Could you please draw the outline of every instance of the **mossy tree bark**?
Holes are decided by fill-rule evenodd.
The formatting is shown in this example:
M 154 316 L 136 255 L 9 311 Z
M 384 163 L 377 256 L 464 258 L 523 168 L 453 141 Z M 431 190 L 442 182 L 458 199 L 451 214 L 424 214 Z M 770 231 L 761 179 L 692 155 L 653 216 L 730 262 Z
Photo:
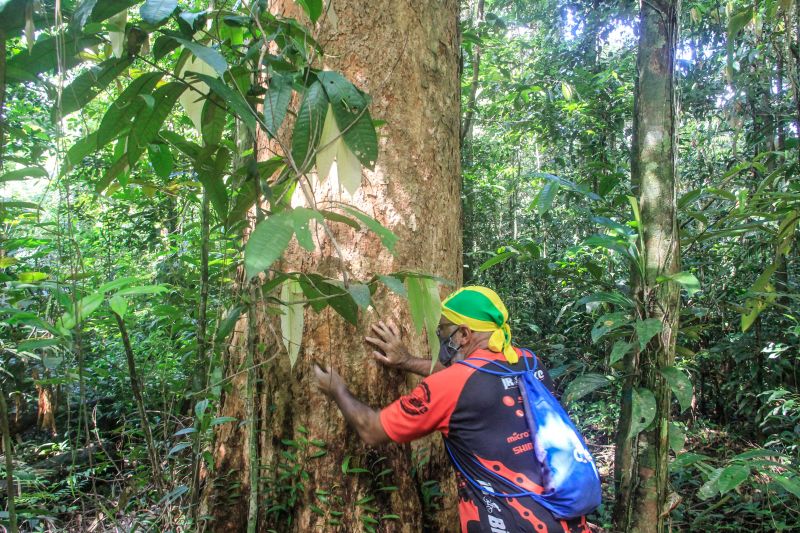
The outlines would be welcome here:
M 252 468 L 260 468 L 257 531 L 363 531 L 372 526 L 381 531 L 422 531 L 427 520 L 435 531 L 457 530 L 456 502 L 450 469 L 436 436 L 415 447 L 390 444 L 369 450 L 347 426 L 335 405 L 315 390 L 311 365 L 315 360 L 336 368 L 359 399 L 378 409 L 409 390 L 413 379 L 375 365 L 362 339 L 369 325 L 382 318 L 410 325 L 404 301 L 382 289 L 373 296 L 374 309 L 362 314 L 357 328 L 348 324 L 329 308 L 318 314 L 306 309 L 303 344 L 297 364 L 291 369 L 274 315 L 269 314 L 258 289 L 254 313 L 240 320 L 227 353 L 226 374 L 231 378 L 229 390 L 223 393 L 220 415 L 246 420 L 249 405 L 254 405 L 258 422 L 256 457 L 252 457 L 251 434 L 247 425 L 223 424 L 217 434 L 215 451 L 216 468 L 209 482 L 208 512 L 213 518 L 206 529 L 216 531 L 245 531 Z M 379 129 L 380 154 L 374 171 L 363 171 L 361 187 L 353 197 L 322 182 L 314 191 L 317 204 L 324 209 L 339 201 L 357 206 L 400 237 L 393 256 L 382 245 L 376 235 L 340 224 L 330 224 L 342 256 L 324 231 L 315 230 L 316 249 L 312 254 L 292 245 L 279 268 L 286 271 L 316 272 L 339 279 L 344 268 L 354 279 L 366 280 L 374 273 L 417 271 L 438 275 L 458 283 L 461 276 L 458 41 L 458 1 L 442 0 L 413 5 L 382 0 L 366 3 L 353 0 L 337 0 L 320 21 L 319 41 L 326 51 L 317 66 L 341 72 L 372 97 L 371 116 L 387 123 Z M 450 505 L 434 516 L 424 507 L 420 481 L 438 478 L 450 492 Z M 246 362 L 249 349 L 257 372 L 254 404 L 248 404 Z M 406 325 L 410 346 L 421 356 L 428 350 L 423 340 Z M 275 145 L 262 136 L 255 140 L 259 159 L 266 159 Z M 431 460 L 421 467 L 417 457 L 431 449 Z M 297 17 L 293 2 L 286 2 L 284 14 Z M 293 201 L 300 206 L 304 201 L 299 195 Z M 246 294 L 250 291 L 242 284 L 239 292 Z
M 643 350 L 635 350 L 625 358 L 627 377 L 623 387 L 622 414 L 618 431 L 615 467 L 616 503 L 613 516 L 617 531 L 662 532 L 667 513 L 666 498 L 668 483 L 668 436 L 671 390 L 659 371 L 674 362 L 680 303 L 679 287 L 673 282 L 660 283 L 659 278 L 680 271 L 680 253 L 677 223 L 677 194 L 676 143 L 677 117 L 674 84 L 675 53 L 678 33 L 679 0 L 656 0 L 641 3 L 632 158 L 632 185 L 640 209 L 642 234 L 640 255 L 644 276 L 634 271 L 633 284 L 639 319 L 656 318 L 662 321 L 662 331 L 651 340 Z M 633 413 L 633 390 L 644 387 L 653 392 L 656 402 L 655 420 L 645 431 L 629 439 Z

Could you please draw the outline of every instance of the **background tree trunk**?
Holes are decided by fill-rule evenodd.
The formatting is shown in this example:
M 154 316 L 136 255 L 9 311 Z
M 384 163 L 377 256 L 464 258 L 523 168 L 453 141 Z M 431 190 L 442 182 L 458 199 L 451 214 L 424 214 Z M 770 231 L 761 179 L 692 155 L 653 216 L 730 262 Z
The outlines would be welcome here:
M 666 492 L 668 483 L 668 434 L 671 391 L 659 371 L 674 361 L 680 302 L 679 287 L 673 282 L 657 283 L 658 276 L 668 276 L 680 270 L 680 253 L 677 223 L 677 200 L 676 143 L 677 120 L 674 80 L 675 53 L 678 33 L 679 0 L 657 0 L 641 4 L 632 159 L 632 184 L 641 211 L 642 239 L 641 259 L 644 269 L 644 277 L 634 272 L 633 286 L 640 318 L 659 318 L 663 324 L 661 333 L 653 338 L 644 349 L 628 355 L 625 360 L 627 377 L 623 389 L 622 410 L 618 433 L 615 466 L 615 481 L 617 492 L 614 520 L 617 531 L 660 532 L 664 530 Z M 633 390 L 643 387 L 653 392 L 656 402 L 655 419 L 648 429 L 629 439 L 628 435 L 632 423 Z
M 223 394 L 220 414 L 246 420 L 246 376 L 244 365 L 248 344 L 255 349 L 253 360 L 258 374 L 255 397 L 258 424 L 258 457 L 249 456 L 250 440 L 247 425 L 227 424 L 220 426 L 215 447 L 216 467 L 208 495 L 214 531 L 243 531 L 247 520 L 250 468 L 261 467 L 257 531 L 275 527 L 282 531 L 361 531 L 372 526 L 382 531 L 421 531 L 429 511 L 423 508 L 420 483 L 427 478 L 450 480 L 446 511 L 435 517 L 434 530 L 457 529 L 456 504 L 452 476 L 436 436 L 415 447 L 390 444 L 371 450 L 362 445 L 357 435 L 347 428 L 335 404 L 315 390 L 311 365 L 314 360 L 336 367 L 356 395 L 373 407 L 383 407 L 408 390 L 407 376 L 377 367 L 361 340 L 369 325 L 382 318 L 403 324 L 412 350 L 422 356 L 428 351 L 422 338 L 413 334 L 404 302 L 381 289 L 374 297 L 375 309 L 363 314 L 358 327 L 350 326 L 328 308 L 319 314 L 306 310 L 303 346 L 297 364 L 292 369 L 280 339 L 280 332 L 262 302 L 252 316 L 240 320 L 228 351 L 225 375 L 232 377 L 229 390 Z M 326 53 L 319 66 L 342 73 L 372 97 L 371 116 L 387 122 L 379 129 L 380 155 L 374 172 L 363 171 L 362 186 L 353 197 L 330 188 L 330 181 L 315 188 L 316 202 L 339 201 L 355 205 L 393 231 L 399 238 L 394 256 L 384 249 L 376 235 L 337 224 L 331 226 L 351 275 L 365 281 L 375 272 L 419 271 L 438 275 L 459 283 L 461 274 L 458 41 L 458 1 L 447 0 L 414 5 L 382 1 L 366 3 L 351 0 L 334 2 L 322 19 L 320 40 Z M 315 233 L 316 251 L 310 254 L 291 246 L 281 268 L 287 271 L 315 272 L 341 278 L 340 261 L 329 238 L 319 228 Z M 256 140 L 259 159 L 268 158 L 266 137 Z M 416 459 L 428 448 L 434 451 L 423 469 Z M 248 340 L 248 320 L 254 320 L 255 339 Z

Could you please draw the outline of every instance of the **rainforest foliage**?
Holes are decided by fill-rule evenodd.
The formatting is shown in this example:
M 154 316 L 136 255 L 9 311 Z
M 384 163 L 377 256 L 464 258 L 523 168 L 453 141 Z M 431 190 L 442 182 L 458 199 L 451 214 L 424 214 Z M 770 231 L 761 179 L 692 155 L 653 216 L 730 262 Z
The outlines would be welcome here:
M 203 491 L 215 463 L 214 435 L 226 423 L 255 426 L 254 421 L 219 415 L 220 397 L 240 373 L 256 386 L 254 352 L 233 373 L 225 364 L 230 337 L 258 301 L 272 315 L 283 358 L 295 365 L 303 355 L 304 315 L 331 310 L 361 336 L 377 295 L 393 293 L 409 307 L 408 335 L 425 339 L 435 357 L 439 297 L 462 283 L 494 287 L 508 305 L 516 345 L 533 348 L 551 370 L 562 401 L 586 437 L 603 479 L 604 503 L 588 521 L 608 530 L 629 528 L 619 513 L 619 443 L 662 433 L 668 441 L 669 482 L 659 489 L 661 520 L 676 531 L 790 531 L 800 523 L 800 272 L 796 240 L 800 215 L 800 2 L 764 0 L 657 2 L 657 9 L 675 8 L 676 42 L 663 48 L 674 69 L 672 97 L 655 102 L 636 59 L 647 55 L 637 3 L 602 0 L 461 0 L 461 65 L 461 195 L 464 279 L 442 279 L 429 272 L 382 270 L 360 280 L 345 269 L 319 265 L 301 273 L 282 268 L 284 253 L 321 250 L 345 264 L 333 230 L 340 226 L 373 236 L 392 254 L 399 239 L 384 222 L 349 202 L 381 160 L 384 126 L 361 82 L 326 67 L 320 27 L 337 23 L 336 0 L 297 0 L 286 14 L 263 0 L 0 0 L 0 427 L 2 431 L 4 504 L 0 520 L 10 531 L 214 531 Z M 314 458 L 337 448 L 310 435 L 285 441 L 283 470 L 273 478 L 257 471 L 247 492 L 229 485 L 228 493 L 250 501 L 249 531 L 284 530 L 302 494 L 314 490 L 332 531 L 346 505 L 358 507 L 364 531 L 387 531 L 397 516 L 372 508 L 374 495 L 356 498 L 305 485 Z M 653 198 L 675 208 L 673 270 L 655 271 L 651 261 L 659 244 L 650 230 L 672 212 Z M 674 160 L 674 191 L 646 177 L 661 172 L 635 149 L 638 135 Z M 446 487 L 413 473 L 425 513 L 438 513 L 458 502 Z M 376 493 L 394 491 L 377 459 L 341 457 L 342 476 L 372 475 Z M 651 107 L 676 110 L 674 143 L 651 134 L 643 117 Z M 339 201 L 315 202 L 320 186 L 339 191 Z M 423 469 L 431 454 L 414 451 L 415 468 Z M 407 109 L 409 124 L 426 108 Z M 415 231 L 438 231 L 419 219 Z M 647 358 L 661 349 L 669 358 Z

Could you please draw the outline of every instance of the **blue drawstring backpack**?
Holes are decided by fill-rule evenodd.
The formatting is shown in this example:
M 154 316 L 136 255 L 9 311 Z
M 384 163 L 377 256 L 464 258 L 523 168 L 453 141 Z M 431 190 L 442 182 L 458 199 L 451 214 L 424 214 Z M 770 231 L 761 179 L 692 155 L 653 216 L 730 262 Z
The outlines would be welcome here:
M 472 358 L 491 363 L 503 371 L 476 366 L 467 361 L 458 362 L 478 371 L 502 377 L 517 377 L 526 419 L 534 447 L 536 459 L 540 464 L 544 491 L 540 494 L 525 490 L 511 480 L 505 478 L 483 466 L 477 459 L 472 459 L 478 468 L 519 490 L 508 494 L 494 492 L 481 485 L 466 473 L 456 459 L 445 439 L 446 448 L 454 464 L 468 482 L 483 493 L 504 498 L 516 498 L 529 496 L 549 510 L 559 519 L 577 518 L 591 512 L 601 504 L 601 486 L 598 471 L 583 439 L 558 401 L 540 380 L 536 378 L 537 360 L 534 354 L 523 349 L 523 355 L 529 354 L 534 362 L 533 368 L 529 367 L 528 358 L 523 356 L 526 371 L 514 371 L 498 362 L 480 358 Z

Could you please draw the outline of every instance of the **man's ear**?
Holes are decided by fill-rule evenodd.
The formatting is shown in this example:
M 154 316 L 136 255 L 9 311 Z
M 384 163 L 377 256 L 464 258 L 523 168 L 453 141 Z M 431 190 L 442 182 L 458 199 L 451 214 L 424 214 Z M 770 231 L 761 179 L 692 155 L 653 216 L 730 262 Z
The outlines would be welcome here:
M 466 326 L 462 325 L 457 329 L 461 333 L 462 341 L 459 345 L 463 346 L 469 343 L 471 339 L 473 333 L 471 329 Z

